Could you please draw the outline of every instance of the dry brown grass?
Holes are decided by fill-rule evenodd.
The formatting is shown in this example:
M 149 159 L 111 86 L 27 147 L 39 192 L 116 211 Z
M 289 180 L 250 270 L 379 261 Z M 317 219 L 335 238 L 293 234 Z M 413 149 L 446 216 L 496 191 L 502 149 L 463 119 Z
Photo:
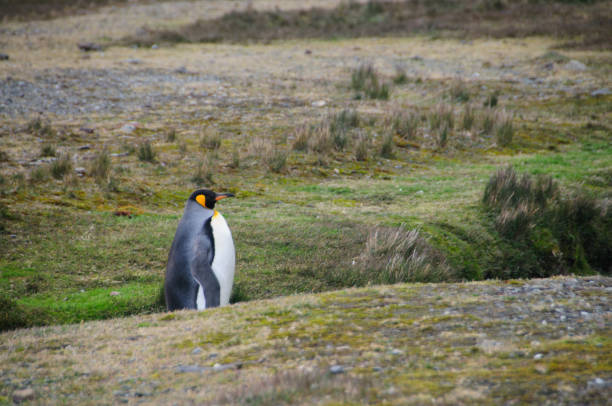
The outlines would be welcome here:
M 344 3 L 334 9 L 328 10 L 317 8 L 295 11 L 260 11 L 250 8 L 243 11 L 234 11 L 212 20 L 201 20 L 176 30 L 156 30 L 146 29 L 137 36 L 129 38 L 128 42 L 148 45 L 161 42 L 218 42 L 223 41 L 236 42 L 269 41 L 277 39 L 305 38 L 355 37 L 401 35 L 428 32 L 449 32 L 453 35 L 466 36 L 521 37 L 539 35 L 546 35 L 564 38 L 582 38 L 571 44 L 609 49 L 612 35 L 611 3 L 603 1 L 585 3 L 577 2 L 543 1 L 539 2 L 523 1 L 496 1 L 494 8 L 479 0 L 458 2 L 405 0 L 397 2 L 374 1 L 362 4 L 356 2 Z

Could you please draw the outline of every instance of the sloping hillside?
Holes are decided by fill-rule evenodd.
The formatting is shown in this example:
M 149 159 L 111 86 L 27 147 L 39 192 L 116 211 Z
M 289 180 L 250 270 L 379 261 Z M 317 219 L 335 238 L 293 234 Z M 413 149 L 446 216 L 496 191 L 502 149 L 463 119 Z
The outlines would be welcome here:
M 593 277 L 454 284 L 424 284 L 381 286 L 245 303 L 198 313 L 190 311 L 13 331 L 0 335 L 0 403 L 23 399 L 40 404 L 289 404 L 605 404 L 612 396 L 612 363 L 610 294 L 612 278 Z

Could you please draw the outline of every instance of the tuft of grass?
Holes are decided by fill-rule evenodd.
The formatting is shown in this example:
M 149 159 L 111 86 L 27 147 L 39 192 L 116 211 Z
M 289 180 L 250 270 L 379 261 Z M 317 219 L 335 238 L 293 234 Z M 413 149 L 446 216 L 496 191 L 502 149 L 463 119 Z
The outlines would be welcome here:
M 490 108 L 487 108 L 480 113 L 480 125 L 482 133 L 487 135 L 491 134 L 496 124 L 497 116 L 494 110 Z
M 70 172 L 71 172 L 73 167 L 70 159 L 68 155 L 64 154 L 59 156 L 55 161 L 51 163 L 50 168 L 51 175 L 56 179 L 61 179 Z
M 483 106 L 488 108 L 492 108 L 496 107 L 498 103 L 499 91 L 497 90 L 488 95 L 483 104 Z
M 231 161 L 229 165 L 230 168 L 235 169 L 239 169 L 240 167 L 240 152 L 238 148 L 234 147 L 232 151 Z
M 306 125 L 298 126 L 294 131 L 294 139 L 292 145 L 292 149 L 296 151 L 300 151 L 302 152 L 308 150 L 308 144 L 311 132 L 310 127 Z
M 169 130 L 168 131 L 166 134 L 166 141 L 170 143 L 172 143 L 176 141 L 177 139 L 177 134 L 175 129 L 173 128 Z
M 468 131 L 471 130 L 475 122 L 475 113 L 473 108 L 471 104 L 466 104 L 463 111 L 461 118 L 461 129 Z
M 54 146 L 47 144 L 46 144 L 42 146 L 40 154 L 41 157 L 55 157 L 56 155 L 56 151 Z
M 408 82 L 408 77 L 404 68 L 397 66 L 396 65 L 395 74 L 392 79 L 394 84 L 399 85 L 400 85 L 404 84 Z
M 450 129 L 448 125 L 443 125 L 441 129 L 438 130 L 437 139 L 436 138 L 438 148 L 441 149 L 445 148 L 447 146 L 449 137 L 452 131 L 452 129 Z
M 358 139 L 355 149 L 355 159 L 358 161 L 367 161 L 368 159 L 370 147 L 370 141 L 369 137 L 365 134 L 361 134 Z
M 355 110 L 349 109 L 345 109 L 330 117 L 329 122 L 330 132 L 334 133 L 346 131 L 352 128 L 358 127 L 360 123 L 360 118 L 358 112 Z
M 330 130 L 330 126 L 323 124 L 313 128 L 313 132 L 309 140 L 308 147 L 309 145 L 309 150 L 314 152 L 318 154 L 329 155 L 334 149 L 334 138 Z
M 281 173 L 285 169 L 287 161 L 288 153 L 283 149 L 277 147 L 270 150 L 264 157 L 265 162 L 268 168 L 273 172 L 277 173 Z
M 139 160 L 145 162 L 155 162 L 156 158 L 156 154 L 154 150 L 150 141 L 147 140 L 141 143 L 140 143 L 137 149 L 137 155 Z
M 412 112 L 408 113 L 401 112 L 394 115 L 392 119 L 391 127 L 393 132 L 403 138 L 408 139 L 412 139 L 416 138 L 420 118 L 417 114 Z
M 49 169 L 41 166 L 38 166 L 31 171 L 29 175 L 29 182 L 32 184 L 41 183 L 45 181 L 49 178 Z
M 4 150 L 0 150 L 0 163 L 5 162 L 9 162 L 10 160 L 9 154 L 5 151 Z
M 387 100 L 389 97 L 389 86 L 379 79 L 378 74 L 371 64 L 364 64 L 353 70 L 351 74 L 351 88 L 357 92 L 356 98 L 363 98 Z
M 56 132 L 48 121 L 43 120 L 42 118 L 38 117 L 28 122 L 26 129 L 29 132 L 40 137 L 47 138 L 53 138 L 56 134 Z
M 511 116 L 504 112 L 499 113 L 498 122 L 496 130 L 496 134 L 497 144 L 502 147 L 508 146 L 512 142 L 514 133 L 514 129 Z
M 434 131 L 445 128 L 450 129 L 454 129 L 454 112 L 452 106 L 442 103 L 436 106 L 428 115 L 428 119 L 430 130 Z
M 381 146 L 380 155 L 384 158 L 391 159 L 394 157 L 393 146 L 394 144 L 393 139 L 393 135 L 392 133 L 388 133 L 383 136 L 383 138 Z
M 511 166 L 499 170 L 490 178 L 483 195 L 483 203 L 495 216 L 495 227 L 499 232 L 517 251 L 526 256 L 529 266 L 511 266 L 502 277 L 526 277 L 547 276 L 569 272 L 588 273 L 595 269 L 605 274 L 610 274 L 609 259 L 612 254 L 612 216 L 607 202 L 599 202 L 580 191 L 571 196 L 562 196 L 558 186 L 550 176 L 540 176 L 534 180 L 529 174 L 519 176 Z
M 212 127 L 207 127 L 202 134 L 200 138 L 200 147 L 210 150 L 215 150 L 220 148 L 222 139 L 219 133 L 216 128 Z
M 470 100 L 470 94 L 466 84 L 464 81 L 458 79 L 453 81 L 449 90 L 449 95 L 451 100 L 455 102 L 464 103 Z
M 91 164 L 89 172 L 90 176 L 94 177 L 96 183 L 101 184 L 108 181 L 109 176 L 111 167 L 111 160 L 110 155 L 106 146 L 104 146 L 102 150 L 96 156 L 93 160 Z
M 206 154 L 200 164 L 198 164 L 196 172 L 191 179 L 194 184 L 199 185 L 214 185 L 214 179 L 213 179 L 215 163 L 212 154 Z
M 356 278 L 360 284 L 373 283 L 385 283 L 389 284 L 404 282 L 429 282 L 448 281 L 453 279 L 451 271 L 443 255 L 430 246 L 417 229 L 408 230 L 404 225 L 396 228 L 377 228 L 369 234 L 363 251 L 358 260 L 358 270 Z

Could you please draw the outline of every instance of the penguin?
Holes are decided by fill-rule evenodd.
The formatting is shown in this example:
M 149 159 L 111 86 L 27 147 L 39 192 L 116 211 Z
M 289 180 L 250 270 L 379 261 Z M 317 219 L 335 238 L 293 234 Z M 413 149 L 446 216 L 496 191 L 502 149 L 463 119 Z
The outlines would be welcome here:
M 201 309 L 228 305 L 232 288 L 235 268 L 235 250 L 231 232 L 223 216 L 213 208 L 219 200 L 235 196 L 230 193 L 216 193 L 204 188 L 193 192 L 187 201 L 183 215 L 180 221 L 169 253 L 165 276 L 164 290 L 167 309 L 171 311 L 182 309 Z

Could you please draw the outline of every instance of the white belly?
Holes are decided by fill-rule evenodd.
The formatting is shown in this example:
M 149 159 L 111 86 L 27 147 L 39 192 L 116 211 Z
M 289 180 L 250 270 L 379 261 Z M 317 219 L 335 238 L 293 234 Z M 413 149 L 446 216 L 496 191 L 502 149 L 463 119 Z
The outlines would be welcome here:
M 211 222 L 215 247 L 215 253 L 211 267 L 220 285 L 220 306 L 228 305 L 232 289 L 235 269 L 235 250 L 232 237 L 231 232 L 223 216 L 219 213 L 215 211 L 215 215 L 212 217 Z

